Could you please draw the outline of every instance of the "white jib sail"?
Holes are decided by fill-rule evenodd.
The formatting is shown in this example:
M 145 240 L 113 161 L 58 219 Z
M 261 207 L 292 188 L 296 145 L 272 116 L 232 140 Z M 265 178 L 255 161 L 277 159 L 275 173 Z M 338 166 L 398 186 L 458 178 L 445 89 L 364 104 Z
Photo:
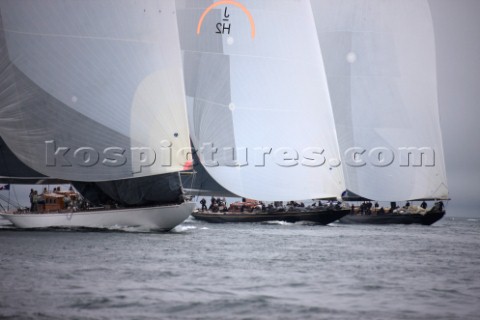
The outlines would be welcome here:
M 309 1 L 277 0 L 261 1 L 207 1 L 203 2 L 177 1 L 178 19 L 183 54 L 190 128 L 195 148 L 206 147 L 199 155 L 207 170 L 216 181 L 231 192 L 245 197 L 263 200 L 292 200 L 339 196 L 344 189 L 343 170 L 338 166 L 339 154 L 334 122 L 324 68 L 311 8 Z M 216 153 L 211 152 L 210 147 L 216 148 Z
M 436 60 L 433 24 L 427 0 L 394 0 L 390 1 L 372 0 L 320 0 L 311 1 L 326 69 L 342 157 L 347 189 L 365 198 L 394 201 L 424 198 L 447 198 L 448 194 L 438 108 L 436 77 Z
M 0 5 L 1 22 L 0 29 L 0 135 L 19 159 L 33 169 L 50 177 L 84 181 L 100 181 L 139 177 L 182 170 L 188 146 L 190 146 L 181 56 L 174 1 L 156 0 L 122 1 L 28 0 L 1 0 Z

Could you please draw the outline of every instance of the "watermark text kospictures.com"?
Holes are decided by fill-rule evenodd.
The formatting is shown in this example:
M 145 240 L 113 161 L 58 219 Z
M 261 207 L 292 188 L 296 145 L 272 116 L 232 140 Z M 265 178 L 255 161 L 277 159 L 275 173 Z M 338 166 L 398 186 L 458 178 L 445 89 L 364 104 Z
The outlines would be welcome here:
M 157 155 L 155 150 L 149 147 L 129 147 L 130 156 L 127 156 L 127 148 L 112 146 L 99 151 L 92 147 L 87 146 L 74 149 L 70 147 L 56 145 L 55 141 L 51 140 L 45 142 L 46 157 L 45 158 L 47 167 L 75 167 L 92 167 L 100 165 L 113 168 L 128 165 L 132 167 L 133 173 L 140 173 L 143 167 L 148 167 L 154 165 L 157 159 Z M 165 150 L 170 153 L 171 144 Z M 172 166 L 170 160 L 165 166 Z
M 223 166 L 232 167 L 242 167 L 247 166 L 264 167 L 268 165 L 275 165 L 288 168 L 297 166 L 314 167 L 327 166 L 331 168 L 338 167 L 343 164 L 350 167 L 362 167 L 366 166 L 383 167 L 395 166 L 402 167 L 435 167 L 435 150 L 430 147 L 400 147 L 394 150 L 386 147 L 377 147 L 369 149 L 358 147 L 352 147 L 343 151 L 342 159 L 328 158 L 326 150 L 320 147 L 308 147 L 299 151 L 289 147 L 281 147 L 275 148 L 262 146 L 258 147 L 226 147 L 218 148 L 212 143 L 205 143 L 197 150 L 183 149 L 173 152 L 172 142 L 164 141 L 160 142 L 161 147 L 156 150 L 150 147 L 126 147 L 113 146 L 98 150 L 90 146 L 74 148 L 66 146 L 60 146 L 53 140 L 45 142 L 45 153 L 46 166 L 51 167 L 59 166 L 64 167 L 92 167 L 101 165 L 107 167 L 120 167 L 126 165 L 132 167 L 133 173 L 141 172 L 142 168 L 157 165 L 165 167 L 176 165 L 181 165 L 190 160 L 193 152 L 198 154 L 204 166 L 209 167 Z

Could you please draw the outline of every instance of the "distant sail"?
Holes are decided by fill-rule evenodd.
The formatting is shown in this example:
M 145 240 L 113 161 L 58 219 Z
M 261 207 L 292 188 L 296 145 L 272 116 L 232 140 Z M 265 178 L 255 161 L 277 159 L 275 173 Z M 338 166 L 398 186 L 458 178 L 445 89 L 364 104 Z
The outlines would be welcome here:
M 181 171 L 190 145 L 187 119 L 181 56 L 174 1 L 147 0 L 115 2 L 46 0 L 42 1 L 15 1 L 1 0 L 0 5 L 0 135 L 11 150 L 24 164 L 45 176 L 76 181 L 108 181 L 149 176 Z
M 355 1 L 349 0 L 319 0 L 312 3 L 318 34 L 326 69 L 342 157 L 347 189 L 360 197 L 377 200 L 396 201 L 412 199 L 448 199 L 448 193 L 438 107 L 436 73 L 436 61 L 433 25 L 428 0 L 406 0 L 392 1 L 370 0 Z
M 317 38 L 310 2 L 305 0 L 266 0 L 262 1 L 207 1 L 201 2 L 177 1 L 178 23 L 184 62 L 186 90 L 190 129 L 194 146 L 198 149 L 206 148 L 198 154 L 208 173 L 224 188 L 239 196 L 263 200 L 295 200 L 339 196 L 344 189 L 343 171 L 333 160 L 340 159 L 333 117 L 322 58 Z M 210 159 L 211 152 L 205 152 L 209 147 L 217 148 L 217 153 Z

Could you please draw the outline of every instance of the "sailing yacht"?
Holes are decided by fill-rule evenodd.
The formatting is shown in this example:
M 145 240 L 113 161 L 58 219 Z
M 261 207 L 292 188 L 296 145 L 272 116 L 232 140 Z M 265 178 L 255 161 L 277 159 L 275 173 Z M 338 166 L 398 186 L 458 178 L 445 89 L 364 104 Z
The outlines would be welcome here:
M 67 212 L 17 213 L 2 213 L 4 217 L 20 227 L 78 226 L 82 227 L 137 226 L 166 230 L 170 230 L 187 218 L 194 208 L 194 204 L 185 200 L 179 174 L 183 170 L 190 145 L 180 45 L 175 12 L 175 1 L 142 0 L 133 2 L 105 3 L 66 0 L 32 1 L 11 1 L 1 0 L 0 5 L 0 134 L 8 165 L 0 169 L 0 178 L 8 183 L 66 181 L 73 184 L 86 200 L 95 205 L 95 210 L 77 210 L 69 207 Z
M 309 0 L 286 0 L 280 1 L 266 0 L 260 1 L 177 2 L 178 25 L 183 59 L 186 96 L 192 145 L 197 149 L 202 170 L 215 181 L 216 185 L 204 180 L 204 186 L 213 188 L 209 194 L 215 196 L 224 195 L 218 187 L 241 197 L 266 201 L 285 201 L 339 197 L 345 186 L 342 169 L 332 159 L 340 159 L 339 149 L 322 56 Z
M 370 200 L 394 202 L 409 201 L 448 200 L 448 192 L 438 108 L 434 30 L 428 0 L 381 1 L 377 0 L 356 1 L 346 0 L 321 0 L 311 1 L 320 45 L 323 55 L 342 158 L 346 187 L 346 200 Z M 418 215 L 429 217 L 427 225 L 435 222 L 445 214 L 443 206 L 439 203 L 432 208 L 425 210 L 417 207 L 414 214 L 402 216 L 398 211 L 395 219 L 373 215 L 354 218 L 346 217 L 342 221 L 376 223 L 416 223 L 425 219 L 408 219 Z

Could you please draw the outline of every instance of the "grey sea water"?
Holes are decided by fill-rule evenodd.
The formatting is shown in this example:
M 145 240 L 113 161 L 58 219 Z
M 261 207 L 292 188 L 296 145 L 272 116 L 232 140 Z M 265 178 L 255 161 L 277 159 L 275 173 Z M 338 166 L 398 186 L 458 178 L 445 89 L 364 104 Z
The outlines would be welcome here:
M 137 230 L 70 230 L 22 231 L 3 225 L 0 230 L 0 318 L 13 319 L 480 319 L 480 220 L 447 217 L 432 226 L 364 226 L 335 224 L 328 226 L 280 223 L 258 224 L 210 224 L 189 219 L 170 233 L 141 232 Z

